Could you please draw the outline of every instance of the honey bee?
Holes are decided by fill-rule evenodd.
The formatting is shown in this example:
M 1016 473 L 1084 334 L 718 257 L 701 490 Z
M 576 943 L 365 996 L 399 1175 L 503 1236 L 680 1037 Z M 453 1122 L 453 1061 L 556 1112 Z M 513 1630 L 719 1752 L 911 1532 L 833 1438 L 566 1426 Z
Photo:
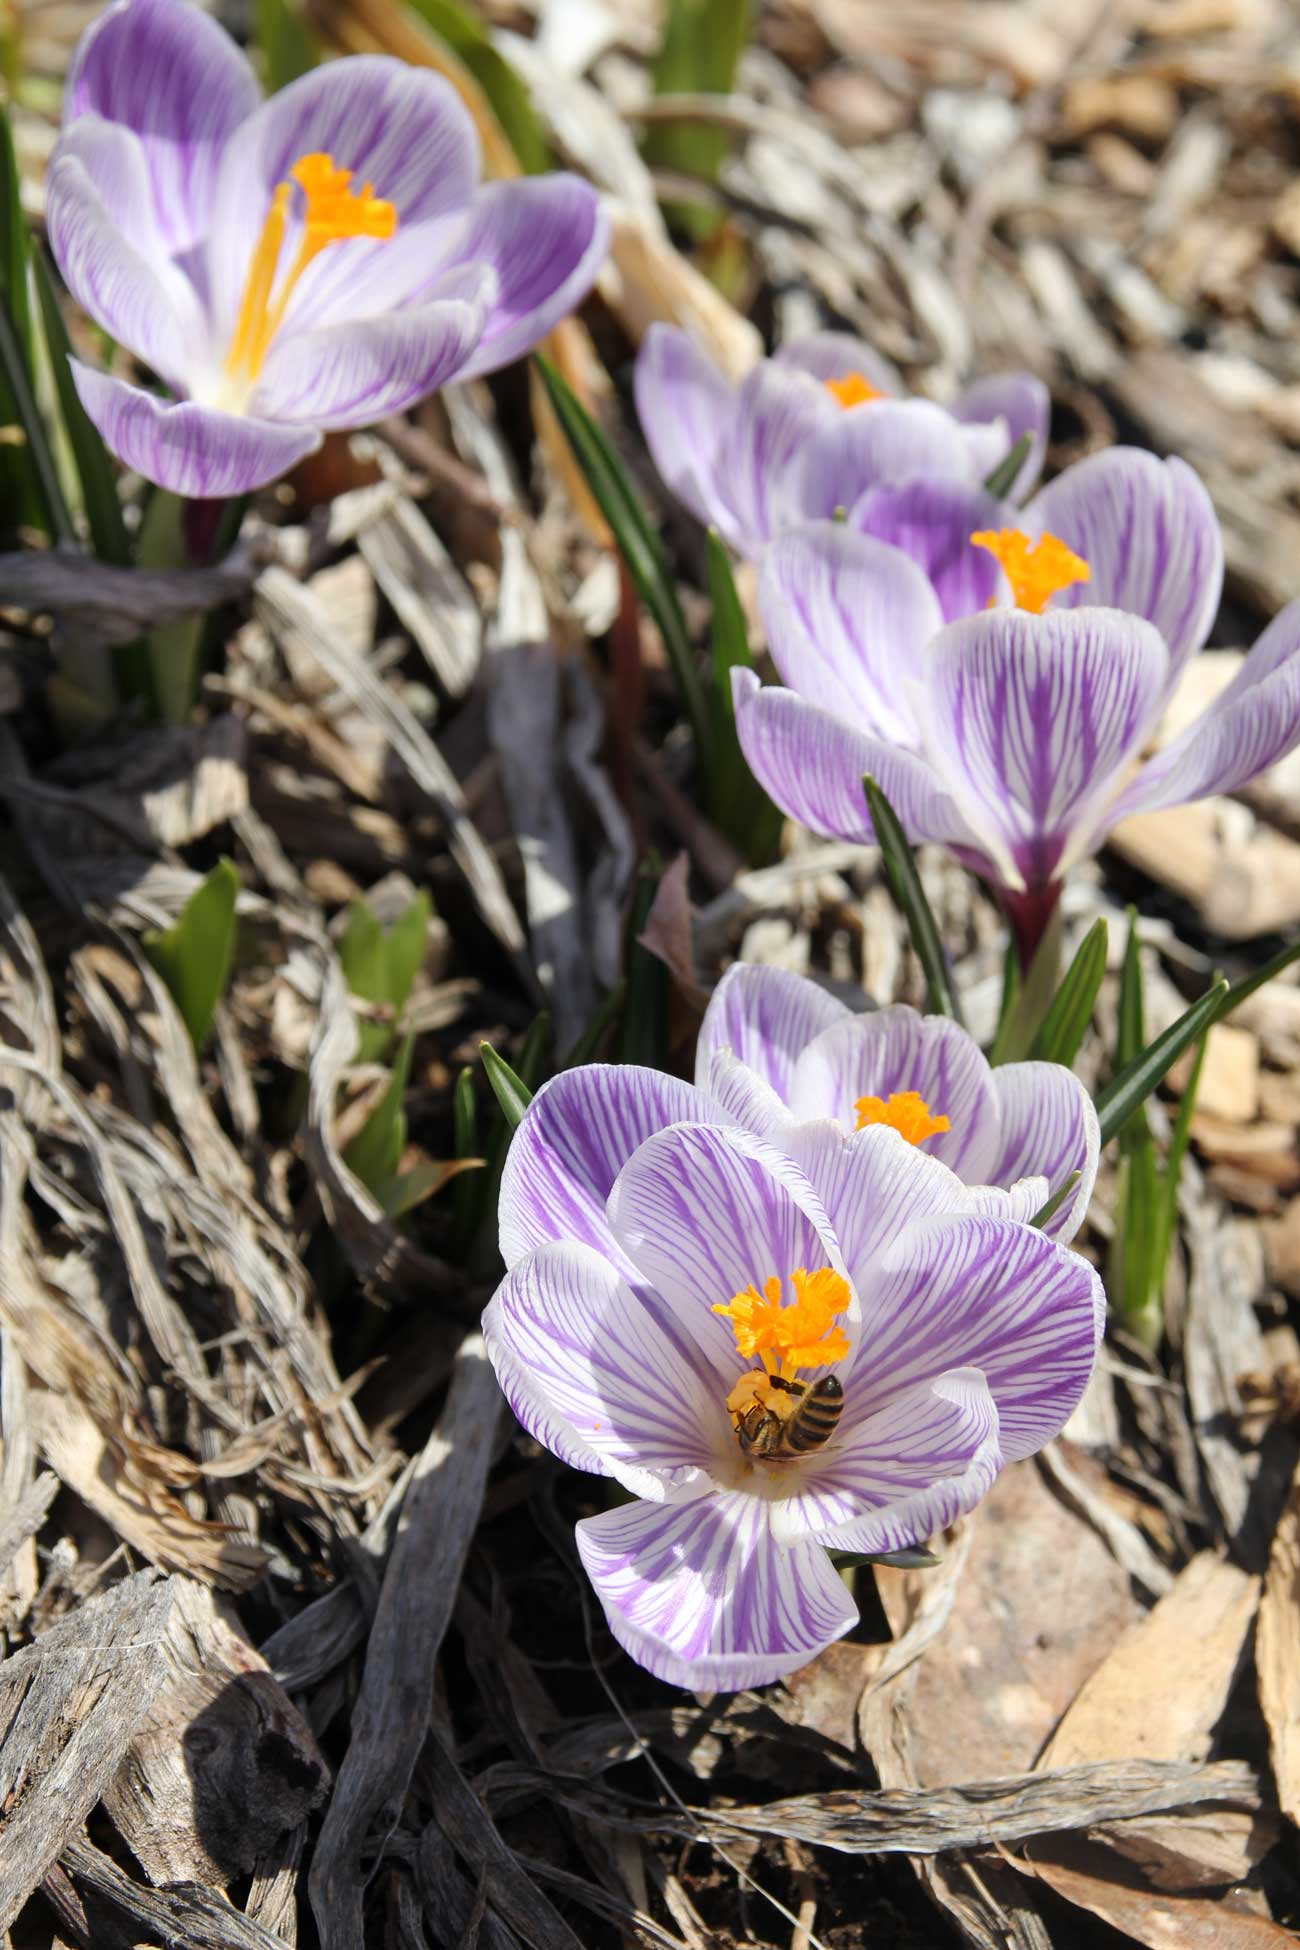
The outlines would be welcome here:
M 741 1378 L 727 1400 L 741 1450 L 755 1460 L 772 1463 L 788 1462 L 825 1445 L 838 1425 L 845 1404 L 842 1386 L 834 1376 L 826 1376 L 811 1385 L 757 1369 Z

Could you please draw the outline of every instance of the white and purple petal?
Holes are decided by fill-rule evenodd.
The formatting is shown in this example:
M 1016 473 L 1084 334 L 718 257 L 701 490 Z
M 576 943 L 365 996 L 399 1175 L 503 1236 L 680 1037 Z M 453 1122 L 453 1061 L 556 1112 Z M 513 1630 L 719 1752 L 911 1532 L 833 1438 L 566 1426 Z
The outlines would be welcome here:
M 704 1089 L 715 1054 L 726 1049 L 767 1083 L 788 1104 L 798 1059 L 813 1038 L 850 1015 L 847 1006 L 814 981 L 785 969 L 766 965 L 735 963 L 725 972 L 713 992 L 700 1027 L 696 1060 L 696 1083 Z
M 259 104 L 259 89 L 247 62 L 224 30 L 202 8 L 167 0 L 118 0 L 95 19 L 80 40 L 63 89 L 63 124 L 67 131 L 82 117 L 94 115 L 133 132 L 141 147 L 147 180 L 146 201 L 170 254 L 182 255 L 202 237 L 209 223 L 216 173 L 224 148 Z M 108 209 L 128 231 L 141 215 L 131 199 L 119 199 L 103 184 Z M 259 229 L 263 210 L 253 216 L 253 230 Z
M 899 484 L 886 484 L 870 488 L 849 512 L 849 527 L 893 546 L 911 557 L 930 580 L 945 622 L 982 612 L 993 599 L 1001 582 L 997 563 L 988 551 L 972 545 L 972 534 L 1002 525 L 1003 507 L 982 488 L 960 481 L 926 478 Z
M 1000 1141 L 1000 1111 L 989 1065 L 971 1036 L 953 1021 L 899 1005 L 869 1012 L 832 1027 L 806 1048 L 797 1066 L 790 1100 L 793 1111 L 801 1118 L 830 1117 L 856 1127 L 856 1100 L 915 1091 L 924 1098 L 934 1116 L 947 1116 L 953 1128 L 924 1140 L 923 1153 L 942 1162 L 969 1185 L 999 1177 L 994 1168 Z
M 553 174 L 492 184 L 479 191 L 471 206 L 469 230 L 449 261 L 470 266 L 488 265 L 496 274 L 496 290 L 479 345 L 465 365 L 466 378 L 493 372 L 525 355 L 586 297 L 609 250 L 609 224 L 593 186 L 571 173 Z
M 1032 1454 L 1059 1432 L 1082 1396 L 1092 1370 L 1105 1312 L 1105 1295 L 1097 1272 L 1081 1257 L 1030 1227 L 983 1215 L 918 1223 L 896 1240 L 862 1294 L 861 1355 L 850 1376 L 865 1413 L 911 1384 L 958 1366 L 979 1368 L 987 1379 L 998 1410 L 1000 1447 L 1007 1461 Z
M 723 374 L 686 331 L 660 323 L 651 324 L 639 352 L 633 379 L 638 421 L 660 475 L 671 491 L 701 522 L 717 526 L 727 542 L 739 548 L 743 540 L 728 508 L 724 508 L 717 478 L 717 460 L 728 435 L 734 411 L 734 393 Z
M 1099 810 L 1114 793 L 1116 779 L 1140 749 L 1161 709 L 1169 654 L 1154 626 L 1135 616 L 1094 608 L 1037 615 L 1004 609 L 946 627 L 927 652 L 926 755 L 992 858 L 1011 868 L 999 877 L 1032 889 L 1050 883 L 1087 844 Z
M 825 1551 L 812 1543 L 781 1546 L 774 1540 L 766 1500 L 734 1491 L 676 1506 L 641 1502 L 582 1520 L 575 1531 L 580 1557 L 602 1603 L 611 1632 L 629 1654 L 655 1676 L 686 1688 L 730 1691 L 767 1683 L 798 1669 L 853 1626 L 858 1614 Z
M 482 1317 L 488 1351 L 517 1418 L 530 1433 L 573 1466 L 614 1474 L 638 1495 L 710 1488 L 710 1471 L 734 1459 L 735 1441 L 723 1396 L 687 1341 L 663 1327 L 604 1257 L 586 1247 L 567 1243 L 542 1246 L 519 1262 L 503 1281 Z
M 925 400 L 885 400 L 848 410 L 834 408 L 835 417 L 823 420 L 801 444 L 792 494 L 803 519 L 831 518 L 839 508 L 852 509 L 871 486 L 927 475 L 972 482 L 976 479 L 962 428 L 943 409 Z
M 1142 450 L 1118 447 L 1085 458 L 1061 474 L 1026 507 L 1021 525 L 1032 534 L 1052 533 L 1090 564 L 1090 581 L 1073 585 L 1053 597 L 1053 609 L 1099 606 L 1127 611 L 1156 625 L 1169 647 L 1168 690 L 1188 657 L 1204 643 L 1217 611 L 1223 579 L 1223 540 L 1210 498 L 1194 472 L 1178 459 L 1163 461 Z
M 912 1224 L 968 1212 L 972 1204 L 966 1187 L 947 1166 L 912 1145 L 889 1127 L 873 1126 L 847 1135 L 836 1121 L 816 1119 L 787 1129 L 783 1146 L 822 1202 L 852 1283 L 864 1293 L 871 1288 L 878 1260 Z
M 788 341 L 774 354 L 773 363 L 778 366 L 807 373 L 824 384 L 859 376 L 885 398 L 897 397 L 902 391 L 902 383 L 896 369 L 864 341 L 850 334 L 829 330 L 820 330 Z M 862 405 L 869 406 L 876 403 L 868 400 Z
M 866 1551 L 896 1550 L 923 1543 L 980 1501 L 1000 1467 L 997 1408 L 984 1376 L 976 1368 L 957 1369 L 909 1386 L 866 1414 L 855 1414 L 852 1374 L 845 1376 L 845 1406 L 839 1430 L 827 1448 L 803 1462 L 788 1494 L 773 1505 L 773 1533 L 784 1543 L 806 1536 L 841 1548 Z M 870 1348 L 863 1348 L 861 1360 L 871 1361 Z
M 1001 1065 L 990 1072 L 1000 1111 L 1002 1148 L 988 1176 L 992 1184 L 1010 1188 L 1032 1177 L 1045 1180 L 1049 1190 L 1027 1216 L 1031 1216 L 1077 1171 L 1078 1184 L 1045 1227 L 1046 1234 L 1065 1244 L 1074 1237 L 1085 1219 L 1096 1179 L 1101 1134 L 1093 1102 L 1081 1080 L 1062 1065 L 1040 1061 Z
M 981 378 L 965 391 L 951 409 L 955 419 L 968 425 L 1002 420 L 1006 430 L 1006 454 L 1028 433 L 1031 445 L 1006 499 L 1016 502 L 1031 490 L 1039 477 L 1045 456 L 1051 409 L 1050 393 L 1042 381 L 1027 372 L 1014 372 Z
M 810 703 L 849 722 L 868 735 L 915 749 L 919 741 L 909 690 L 919 654 L 943 624 L 941 608 L 925 572 L 901 550 L 835 522 L 815 522 L 786 534 L 769 544 L 760 561 L 759 606 L 772 658 L 785 685 Z
M 188 402 L 171 403 L 74 360 L 69 361 L 82 406 L 117 459 L 160 486 L 185 497 L 219 499 L 250 492 L 280 477 L 320 445 L 321 435 L 316 429 L 232 415 Z
M 782 810 L 821 835 L 869 844 L 875 840 L 861 781 L 866 773 L 878 780 L 911 841 L 940 840 L 978 850 L 978 839 L 927 762 L 881 740 L 868 737 L 849 724 L 779 686 L 762 687 L 754 671 L 738 670 L 732 674 L 737 734 L 751 771 Z
M 704 1121 L 710 1114 L 706 1102 L 690 1084 L 652 1069 L 630 1064 L 590 1064 L 562 1072 L 539 1089 L 511 1141 L 502 1176 L 498 1207 L 500 1253 L 508 1268 L 546 1241 L 570 1240 L 610 1253 L 616 1251 L 604 1208 L 623 1165 L 647 1138 L 675 1123 Z
M 802 495 L 804 461 L 818 428 L 834 425 L 841 411 L 824 387 L 808 375 L 764 360 L 747 374 L 736 391 L 725 447 L 717 455 L 716 477 L 731 529 L 744 553 L 753 555 L 783 528 L 816 512 L 808 508 Z

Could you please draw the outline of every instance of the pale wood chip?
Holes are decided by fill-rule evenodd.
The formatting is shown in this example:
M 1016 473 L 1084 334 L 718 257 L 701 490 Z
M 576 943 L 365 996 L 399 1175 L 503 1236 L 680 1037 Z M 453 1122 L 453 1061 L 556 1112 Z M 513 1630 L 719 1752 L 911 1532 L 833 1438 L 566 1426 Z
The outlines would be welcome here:
M 1269 1732 L 1274 1773 L 1280 1805 L 1291 1821 L 1300 1825 L 1300 1473 L 1298 1469 L 1274 1536 L 1261 1601 L 1256 1653 L 1260 1703 Z

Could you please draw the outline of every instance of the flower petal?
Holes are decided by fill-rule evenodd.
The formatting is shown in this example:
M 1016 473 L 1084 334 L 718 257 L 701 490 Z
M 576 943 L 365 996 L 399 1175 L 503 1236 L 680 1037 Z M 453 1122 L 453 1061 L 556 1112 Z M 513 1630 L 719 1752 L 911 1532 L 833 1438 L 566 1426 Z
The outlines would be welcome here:
M 924 572 L 901 551 L 837 523 L 821 522 L 800 528 L 773 541 L 763 553 L 759 589 L 760 611 L 773 660 L 784 683 L 806 701 L 849 721 L 869 735 L 916 749 L 918 735 L 907 682 L 919 655 L 943 623 L 938 601 Z
M 715 462 L 728 434 L 734 410 L 734 394 L 725 377 L 686 331 L 660 323 L 651 324 L 637 356 L 634 378 L 636 408 L 641 429 L 659 473 L 673 494 L 703 523 L 717 526 L 727 541 L 738 547 L 741 539 L 719 494 Z
M 1072 465 L 1029 503 L 1021 525 L 1034 534 L 1051 532 L 1090 563 L 1091 579 L 1062 591 L 1052 601 L 1056 610 L 1099 605 L 1130 612 L 1153 623 L 1165 638 L 1170 655 L 1167 689 L 1171 687 L 1188 656 L 1204 643 L 1218 609 L 1223 577 L 1223 540 L 1210 498 L 1194 473 L 1178 459 L 1163 461 L 1139 449 L 1113 448 Z
M 735 1443 L 725 1401 L 702 1370 L 660 1326 L 605 1258 L 583 1246 L 551 1243 L 528 1255 L 507 1275 L 482 1317 L 487 1348 L 515 1414 L 526 1429 L 567 1463 L 612 1473 L 638 1494 L 662 1496 L 666 1488 L 691 1487 L 696 1473 L 733 1459 Z
M 414 404 L 462 374 L 478 343 L 490 300 L 492 277 L 484 268 L 476 289 L 417 308 L 278 337 L 252 395 L 249 410 L 266 419 L 338 429 L 362 426 Z
M 804 518 L 831 517 L 838 508 L 851 509 L 871 486 L 927 475 L 972 482 L 974 477 L 963 429 L 941 408 L 926 400 L 882 401 L 849 411 L 836 410 L 836 417 L 824 422 L 807 442 L 799 460 L 799 477 L 794 487 Z
M 978 1368 L 985 1374 L 998 1409 L 1001 1450 L 1009 1461 L 1032 1453 L 1057 1434 L 1081 1398 L 1091 1372 L 1104 1319 L 1105 1297 L 1097 1272 L 1078 1255 L 1030 1227 L 981 1215 L 918 1224 L 909 1229 L 877 1264 L 873 1280 L 862 1295 L 863 1317 L 857 1342 L 863 1352 L 850 1377 L 865 1412 L 904 1386 L 960 1365 Z
M 259 90 L 249 65 L 225 31 L 203 8 L 176 0 L 118 0 L 95 19 L 81 38 L 66 80 L 62 107 L 65 130 L 83 116 L 95 115 L 133 131 L 140 141 L 147 174 L 147 204 L 171 255 L 192 248 L 208 227 L 217 167 L 230 137 L 259 105 Z M 134 214 L 104 192 L 110 208 L 126 228 Z
M 733 695 L 739 740 L 750 768 L 772 798 L 789 815 L 821 835 L 870 844 L 874 839 L 861 781 L 867 772 L 877 779 L 912 841 L 931 839 L 977 844 L 953 801 L 925 761 L 884 742 L 869 737 L 782 687 L 761 685 L 753 671 L 733 672 Z
M 849 1016 L 846 1006 L 815 981 L 784 968 L 735 962 L 715 987 L 700 1027 L 696 1059 L 696 1082 L 703 1089 L 715 1053 L 727 1049 L 772 1087 L 779 1097 L 789 1103 L 797 1061 L 804 1048 L 825 1030 Z
M 1045 886 L 1086 846 L 1098 811 L 1113 793 L 1118 775 L 1141 747 L 1161 706 L 1168 663 L 1167 647 L 1151 625 L 1134 616 L 1094 609 L 1033 615 L 1007 608 L 948 626 L 929 648 L 924 696 L 927 713 L 927 757 L 992 855 L 1002 858 L 1027 887 Z
M 971 1201 L 966 1187 L 947 1166 L 911 1145 L 892 1129 L 878 1125 L 848 1134 L 828 1119 L 802 1123 L 787 1131 L 783 1147 L 821 1200 L 853 1284 L 865 1293 L 873 1284 L 876 1262 L 911 1224 L 970 1211 Z
M 1000 1114 L 993 1073 L 974 1039 L 955 1022 L 899 1005 L 854 1016 L 826 1031 L 806 1048 L 798 1063 L 790 1097 L 791 1107 L 800 1118 L 830 1117 L 855 1129 L 857 1099 L 915 1091 L 924 1098 L 934 1116 L 947 1116 L 953 1128 L 926 1139 L 921 1154 L 940 1160 L 968 1184 L 981 1184 L 994 1177 L 1000 1142 Z
M 1080 1175 L 1078 1186 L 1045 1227 L 1047 1234 L 1065 1244 L 1075 1236 L 1084 1221 L 1096 1179 L 1100 1142 L 1097 1115 L 1090 1096 L 1079 1078 L 1059 1063 L 1027 1062 L 998 1066 L 990 1076 L 1001 1109 L 1002 1149 L 989 1175 L 991 1183 L 1010 1188 L 1031 1175 L 1047 1180 L 1048 1192 L 1030 1212 L 1030 1218 L 1076 1170 Z
M 647 1139 L 623 1168 L 608 1201 L 609 1229 L 650 1290 L 661 1314 L 669 1310 L 712 1365 L 723 1398 L 744 1370 L 730 1322 L 712 1311 L 752 1284 L 761 1290 L 774 1275 L 785 1281 L 794 1269 L 844 1271 L 842 1259 L 827 1217 L 811 1185 L 787 1158 L 737 1128 L 682 1124 Z
M 1300 604 L 1297 600 L 1281 612 L 1256 643 L 1236 677 L 1207 710 L 1142 769 L 1107 818 L 1108 825 L 1131 812 L 1168 807 L 1210 795 L 1234 793 L 1300 743 Z
M 512 1139 L 503 1171 L 498 1206 L 500 1251 L 507 1268 L 547 1241 L 570 1240 L 608 1253 L 615 1250 L 605 1213 L 608 1196 L 624 1164 L 647 1138 L 675 1123 L 706 1121 L 710 1110 L 692 1085 L 642 1066 L 590 1064 L 560 1073 L 538 1091 Z
M 896 369 L 864 341 L 850 334 L 826 330 L 803 335 L 781 346 L 774 356 L 773 364 L 805 372 L 824 383 L 858 375 L 885 397 L 896 397 L 902 392 L 902 383 Z
M 449 219 L 463 215 L 478 185 L 479 149 L 473 125 L 454 88 L 440 76 L 386 56 L 360 55 L 325 64 L 291 83 L 252 114 L 225 154 L 217 181 L 206 257 L 219 343 L 228 341 L 238 311 L 248 264 L 276 189 L 301 157 L 320 150 L 373 186 L 375 195 L 396 205 L 399 238 L 411 227 L 429 227 L 430 249 L 424 264 L 407 248 L 391 254 L 383 240 L 359 238 L 333 244 L 304 271 L 285 316 L 286 332 L 323 326 L 388 310 L 403 297 L 395 284 L 439 275 L 446 259 L 434 247 Z M 285 240 L 284 256 L 296 251 L 300 227 L 295 219 Z
M 945 622 L 975 614 L 988 607 L 999 587 L 999 567 L 989 552 L 971 544 L 973 533 L 1001 526 L 1001 505 L 981 489 L 965 482 L 925 479 L 873 487 L 855 504 L 849 515 L 849 527 L 887 543 L 909 555 L 930 580 Z M 895 688 L 901 676 L 897 668 L 892 674 Z
M 825 389 L 807 374 L 764 360 L 745 376 L 735 394 L 732 418 L 724 450 L 718 455 L 718 483 L 736 545 L 745 554 L 756 555 L 763 544 L 787 527 L 820 511 L 808 508 L 801 494 L 802 460 L 817 429 L 834 423 L 842 412 Z
M 903 1549 L 923 1542 L 974 1506 L 987 1491 L 1001 1463 L 997 1410 L 985 1378 L 977 1369 L 957 1369 L 905 1388 L 845 1429 L 853 1408 L 852 1382 L 848 1380 L 842 1425 L 825 1449 L 801 1462 L 790 1494 L 773 1503 L 774 1534 L 784 1543 L 806 1536 L 852 1550 L 873 1551 Z
M 1029 373 L 1015 372 L 986 377 L 969 387 L 951 409 L 955 418 L 965 424 L 1003 420 L 1007 431 L 1006 452 L 1010 451 L 1027 432 L 1031 437 L 1031 447 L 1013 485 L 1005 499 L 1018 500 L 1032 489 L 1041 471 L 1045 456 L 1051 409 L 1050 392 L 1043 382 Z
M 727 1049 L 715 1051 L 711 1059 L 706 1082 L 701 1087 L 715 1108 L 721 1123 L 734 1124 L 782 1150 L 791 1119 L 789 1111 L 772 1087 Z
M 774 1540 L 764 1499 L 732 1492 L 673 1506 L 639 1503 L 582 1520 L 575 1530 L 579 1553 L 602 1604 L 612 1634 L 634 1659 L 657 1677 L 686 1688 L 730 1691 L 767 1683 L 796 1670 L 852 1627 L 858 1614 L 824 1550 L 811 1543 L 782 1548 Z
M 466 378 L 493 372 L 525 355 L 586 297 L 609 250 L 609 224 L 594 188 L 575 174 L 553 173 L 545 176 L 493 184 L 481 190 L 473 202 L 469 230 L 449 262 L 468 265 L 487 263 L 497 274 L 497 292 L 480 344 L 466 366 Z
M 62 144 L 47 178 L 47 225 L 51 248 L 66 284 L 79 305 L 116 340 L 170 383 L 178 386 L 198 344 L 202 345 L 206 330 L 193 288 L 169 263 L 148 222 L 149 194 L 142 149 L 128 133 L 96 121 L 78 126 Z M 132 206 L 138 211 L 131 237 L 115 223 L 109 205 Z
M 316 430 L 231 415 L 187 402 L 171 403 L 73 360 L 69 362 L 81 402 L 112 452 L 126 465 L 169 491 L 192 498 L 220 498 L 246 493 L 274 481 L 321 444 Z

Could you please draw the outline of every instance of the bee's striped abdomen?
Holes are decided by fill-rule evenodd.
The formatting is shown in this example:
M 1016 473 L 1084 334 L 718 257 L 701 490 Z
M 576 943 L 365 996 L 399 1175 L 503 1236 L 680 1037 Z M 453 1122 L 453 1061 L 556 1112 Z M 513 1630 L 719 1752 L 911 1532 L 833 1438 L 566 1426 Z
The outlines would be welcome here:
M 835 1431 L 843 1411 L 844 1397 L 840 1382 L 833 1376 L 826 1376 L 808 1389 L 786 1427 L 786 1448 L 794 1454 L 806 1453 L 823 1445 Z

